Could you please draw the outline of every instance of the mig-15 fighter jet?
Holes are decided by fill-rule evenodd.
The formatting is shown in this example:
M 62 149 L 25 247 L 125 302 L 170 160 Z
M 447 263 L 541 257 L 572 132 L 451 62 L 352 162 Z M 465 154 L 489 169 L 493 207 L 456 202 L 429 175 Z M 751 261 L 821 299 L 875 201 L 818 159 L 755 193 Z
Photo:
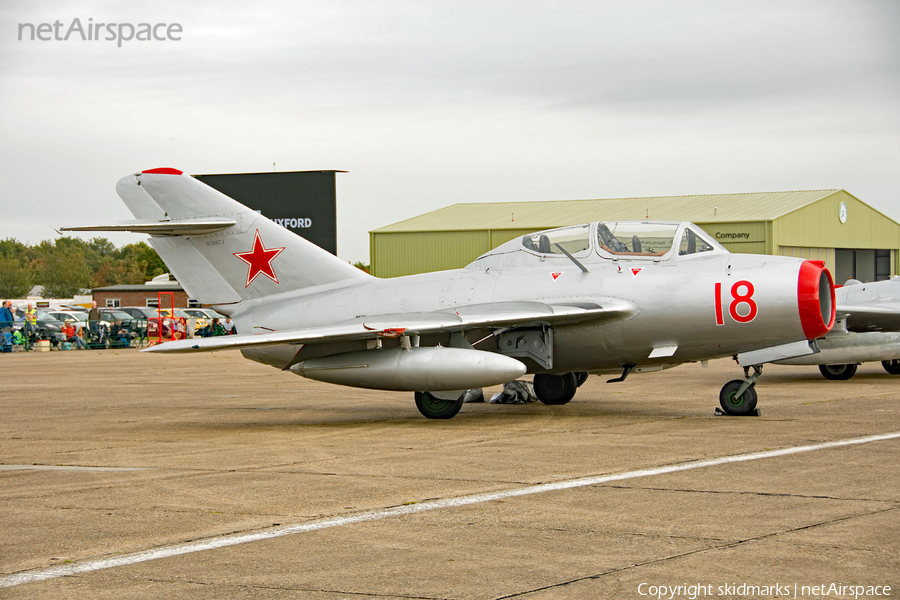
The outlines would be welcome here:
M 785 257 L 731 254 L 692 223 L 663 221 L 597 222 L 532 233 L 505 243 L 461 269 L 386 279 L 372 277 L 178 169 L 158 168 L 127 176 L 118 181 L 117 192 L 136 218 L 128 222 L 69 230 L 133 231 L 151 234 L 149 241 L 191 297 L 232 318 L 240 335 L 166 342 L 143 351 L 185 353 L 239 348 L 246 358 L 317 380 L 355 387 L 414 392 L 417 408 L 428 418 L 451 418 L 460 410 L 466 390 L 508 382 L 530 372 L 537 397 L 546 404 L 561 405 L 569 401 L 588 374 L 616 373 L 618 382 L 632 374 L 721 357 L 738 357 L 746 377 L 725 383 L 719 401 L 726 413 L 743 414 L 754 410 L 757 400 L 755 385 L 763 363 L 816 352 L 810 341 L 826 335 L 835 322 L 834 288 L 830 273 L 821 262 Z
M 881 361 L 884 370 L 893 375 L 900 374 L 900 278 L 893 278 L 889 280 L 867 283 L 852 279 L 836 290 L 836 323 L 831 332 L 816 342 L 820 352 L 777 362 L 781 364 L 804 365 L 818 365 L 823 376 L 831 380 L 848 380 L 855 374 L 860 362 Z

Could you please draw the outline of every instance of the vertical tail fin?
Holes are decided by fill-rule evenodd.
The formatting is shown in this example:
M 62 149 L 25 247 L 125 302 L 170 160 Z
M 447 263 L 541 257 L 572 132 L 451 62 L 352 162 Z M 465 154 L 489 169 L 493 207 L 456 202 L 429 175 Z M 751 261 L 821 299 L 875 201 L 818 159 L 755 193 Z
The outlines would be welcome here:
M 354 279 L 368 279 L 368 275 L 229 197 L 176 169 L 162 168 L 124 177 L 117 183 L 117 192 L 134 215 L 144 226 L 131 229 L 152 232 L 150 243 L 191 297 L 205 304 L 225 304 Z

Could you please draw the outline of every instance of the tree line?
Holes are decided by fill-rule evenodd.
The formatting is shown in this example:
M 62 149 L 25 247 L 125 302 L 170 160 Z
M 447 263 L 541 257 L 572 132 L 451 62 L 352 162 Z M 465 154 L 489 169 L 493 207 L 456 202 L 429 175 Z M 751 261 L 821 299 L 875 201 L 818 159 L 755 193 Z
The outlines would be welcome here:
M 11 237 L 0 241 L 0 298 L 24 298 L 34 285 L 44 285 L 43 296 L 47 298 L 70 298 L 85 289 L 122 284 L 141 284 L 158 275 L 169 271 L 155 251 L 143 241 L 118 248 L 105 238 L 94 238 L 89 241 L 70 237 L 61 237 L 52 241 L 46 240 L 31 247 Z

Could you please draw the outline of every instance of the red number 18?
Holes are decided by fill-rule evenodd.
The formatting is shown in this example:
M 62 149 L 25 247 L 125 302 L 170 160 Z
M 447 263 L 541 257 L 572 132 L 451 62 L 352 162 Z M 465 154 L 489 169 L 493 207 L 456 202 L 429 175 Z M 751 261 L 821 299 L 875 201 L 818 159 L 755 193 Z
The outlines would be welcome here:
M 733 299 L 729 306 L 729 313 L 732 319 L 739 323 L 746 323 L 752 321 L 757 315 L 758 311 L 758 307 L 756 303 L 752 298 L 754 291 L 754 287 L 751 282 L 744 280 L 740 280 L 733 284 L 730 291 Z M 724 325 L 724 317 L 723 313 L 721 283 L 716 282 L 715 285 L 715 303 L 716 325 Z M 745 315 L 741 315 L 737 309 L 740 304 L 745 304 L 749 309 Z M 740 293 L 740 288 L 744 288 L 745 293 Z

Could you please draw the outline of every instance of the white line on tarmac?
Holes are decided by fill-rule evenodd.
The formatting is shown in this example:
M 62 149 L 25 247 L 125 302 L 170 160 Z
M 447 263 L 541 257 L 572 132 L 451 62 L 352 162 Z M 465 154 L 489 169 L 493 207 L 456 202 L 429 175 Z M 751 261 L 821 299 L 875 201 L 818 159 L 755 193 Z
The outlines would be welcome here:
M 145 468 L 104 467 L 78 466 L 52 465 L 18 465 L 0 464 L 0 471 L 15 470 L 40 470 L 63 471 L 88 471 L 111 472 L 120 472 L 150 470 Z
M 364 512 L 347 516 L 322 519 L 296 525 L 275 527 L 244 534 L 235 534 L 179 544 L 107 558 L 45 568 L 0 577 L 0 587 L 7 587 L 165 558 L 308 532 L 436 510 L 465 506 L 515 497 L 582 487 L 733 463 L 750 461 L 900 438 L 900 432 L 883 434 L 739 455 L 608 475 L 588 477 L 432 501 Z

